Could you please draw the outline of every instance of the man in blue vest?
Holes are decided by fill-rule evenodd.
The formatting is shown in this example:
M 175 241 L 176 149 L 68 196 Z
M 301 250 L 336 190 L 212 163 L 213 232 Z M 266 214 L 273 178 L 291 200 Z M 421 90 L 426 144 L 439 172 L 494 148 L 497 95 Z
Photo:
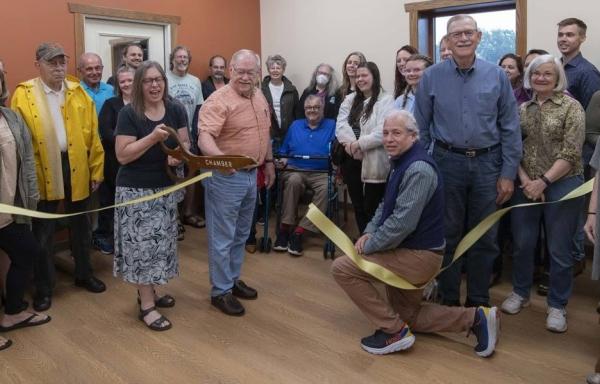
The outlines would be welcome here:
M 444 197 L 442 179 L 436 165 L 419 141 L 419 130 L 414 117 L 407 111 L 394 110 L 385 119 L 383 129 L 383 144 L 391 159 L 391 169 L 383 201 L 355 245 L 357 251 L 365 259 L 382 267 L 403 278 L 415 286 L 423 286 L 438 274 L 442 263 L 445 246 L 444 231 Z M 379 279 L 360 269 L 347 255 L 333 261 L 332 274 L 337 282 L 359 308 L 378 328 L 373 335 L 363 338 L 360 343 L 363 349 L 372 354 L 386 354 L 410 348 L 416 339 L 410 330 L 423 333 L 472 331 L 477 337 L 476 354 L 482 357 L 491 356 L 494 351 L 498 335 L 499 323 L 496 307 L 473 307 L 469 308 L 431 304 L 422 304 L 422 289 L 402 290 L 386 284 L 387 302 L 379 293 L 373 284 Z

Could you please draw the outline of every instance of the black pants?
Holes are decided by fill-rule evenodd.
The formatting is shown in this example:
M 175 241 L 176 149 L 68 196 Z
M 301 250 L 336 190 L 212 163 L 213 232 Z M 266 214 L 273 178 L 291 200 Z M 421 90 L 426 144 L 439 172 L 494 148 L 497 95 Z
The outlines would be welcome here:
M 114 206 L 116 185 L 116 178 L 119 168 L 119 164 L 114 153 L 114 149 L 105 143 L 105 155 L 104 180 L 98 190 L 99 201 L 100 207 Z M 98 212 L 98 226 L 94 234 L 96 236 L 101 237 L 113 243 L 114 223 L 114 209 L 109 209 Z
M 37 296 L 51 296 L 55 283 L 55 270 L 53 261 L 54 247 L 54 237 L 56 225 L 56 220 L 50 219 L 33 219 L 33 233 L 43 250 L 40 256 L 34 260 L 34 281 Z M 84 214 L 71 217 L 67 219 L 70 232 L 71 253 L 75 263 L 75 279 L 89 279 L 92 275 L 92 269 L 90 261 L 91 233 L 91 228 L 88 215 Z M 68 156 L 62 155 L 62 162 L 65 199 L 63 200 L 65 213 L 84 211 L 89 208 L 89 197 L 75 202 L 71 201 L 71 183 Z M 61 200 L 50 201 L 42 200 L 38 204 L 38 211 L 56 213 Z
M 362 234 L 375 212 L 385 193 L 386 183 L 363 183 L 361 177 L 362 161 L 353 159 L 347 157 L 342 164 L 342 170 L 344 182 L 347 185 L 350 198 L 354 209 L 355 217 L 360 234 Z
M 17 224 L 13 222 L 7 226 L 0 229 L 0 248 L 6 252 L 11 262 L 6 279 L 6 298 L 5 313 L 11 315 L 19 313 L 24 309 L 23 299 L 28 279 L 33 266 L 33 260 L 42 257 L 43 251 L 34 237 L 28 225 L 22 224 Z

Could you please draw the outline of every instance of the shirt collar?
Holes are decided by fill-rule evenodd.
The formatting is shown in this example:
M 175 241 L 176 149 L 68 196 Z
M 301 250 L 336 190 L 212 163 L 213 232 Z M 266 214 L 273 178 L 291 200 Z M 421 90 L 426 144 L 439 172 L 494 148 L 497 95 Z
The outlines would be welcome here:
M 562 105 L 563 101 L 564 93 L 562 92 L 554 92 L 552 96 L 551 97 L 546 100 L 551 102 L 557 105 Z M 532 99 L 528 102 L 528 106 L 532 104 L 536 104 L 540 105 L 536 102 L 538 101 L 537 94 L 534 93 Z
M 563 58 L 561 58 L 561 62 L 563 62 L 563 65 L 566 66 L 571 66 L 576 67 L 583 61 L 583 57 L 581 52 L 579 52 L 579 53 L 565 64 L 564 63 Z
M 47 94 L 51 94 L 51 93 L 59 95 L 64 93 L 65 89 L 64 80 L 61 84 L 61 89 L 58 91 L 56 91 L 50 88 L 44 81 L 40 79 L 44 89 L 44 92 Z
M 315 131 L 320 129 L 323 125 L 325 118 L 324 118 L 320 121 L 318 126 L 317 127 L 313 129 L 309 126 L 308 121 L 309 120 L 305 118 L 305 128 L 311 131 Z
M 478 60 L 479 61 L 477 57 L 476 56 L 471 67 L 467 69 L 466 73 L 470 73 L 477 68 L 478 64 Z M 445 60 L 451 62 L 451 64 L 455 69 L 458 73 L 462 74 L 463 73 L 463 69 L 459 68 L 455 60 L 453 59 L 449 59 L 451 60 Z

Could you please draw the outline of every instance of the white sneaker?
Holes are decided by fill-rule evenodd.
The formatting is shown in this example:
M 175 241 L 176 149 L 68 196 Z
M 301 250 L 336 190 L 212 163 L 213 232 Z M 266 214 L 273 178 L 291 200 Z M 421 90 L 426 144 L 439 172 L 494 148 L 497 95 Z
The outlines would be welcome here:
M 529 299 L 524 298 L 512 291 L 511 293 L 503 302 L 501 306 L 501 310 L 506 313 L 514 315 L 520 312 L 522 308 L 527 307 L 530 305 Z
M 559 333 L 566 332 L 567 328 L 566 310 L 557 308 L 549 307 L 547 311 L 546 328 L 550 331 Z

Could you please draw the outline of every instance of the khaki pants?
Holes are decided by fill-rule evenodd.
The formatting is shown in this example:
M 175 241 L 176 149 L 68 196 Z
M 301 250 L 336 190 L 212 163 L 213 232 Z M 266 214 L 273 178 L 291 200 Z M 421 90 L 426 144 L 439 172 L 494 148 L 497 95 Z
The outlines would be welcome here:
M 336 281 L 371 322 L 387 333 L 398 333 L 405 323 L 415 332 L 429 333 L 438 332 L 460 332 L 469 330 L 473 324 L 476 308 L 471 308 L 442 306 L 437 304 L 422 303 L 422 290 L 403 290 L 386 285 L 388 301 L 383 299 L 373 284 L 378 279 L 359 269 L 349 257 L 344 256 L 334 260 L 332 267 L 332 274 Z M 397 249 L 362 256 L 367 260 L 381 265 L 415 285 L 421 285 L 429 281 L 439 271 L 442 261 L 442 256 L 430 251 L 422 250 Z
M 325 213 L 327 208 L 327 189 L 328 175 L 324 173 L 290 172 L 282 172 L 283 182 L 282 215 L 281 222 L 291 226 L 296 225 L 298 204 L 300 199 L 307 188 L 314 190 L 313 202 L 321 211 Z M 305 216 L 297 225 L 312 232 L 319 233 L 319 231 Z

